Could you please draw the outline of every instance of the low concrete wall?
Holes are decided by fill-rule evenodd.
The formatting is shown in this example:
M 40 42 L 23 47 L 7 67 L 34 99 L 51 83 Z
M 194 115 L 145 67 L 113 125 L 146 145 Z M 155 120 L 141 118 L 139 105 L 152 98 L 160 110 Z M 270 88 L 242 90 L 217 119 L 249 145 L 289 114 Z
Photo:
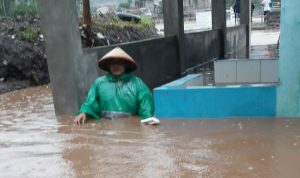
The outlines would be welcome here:
M 231 27 L 230 27 L 226 29 L 225 42 L 225 58 L 230 59 L 239 59 L 246 58 L 247 56 L 247 47 L 246 48 L 247 42 L 246 33 L 247 33 L 245 25 L 239 25 L 241 26 Z
M 164 86 L 154 89 L 155 113 L 158 118 L 174 119 L 179 118 L 195 118 L 202 119 L 215 118 L 256 117 L 274 117 L 276 112 L 276 85 L 265 85 L 261 84 L 253 85 L 244 85 L 216 86 L 190 86 L 185 84 L 196 79 L 200 79 L 202 78 L 196 75 L 190 76 L 189 75 L 185 77 Z
M 212 59 L 216 58 L 220 58 L 222 54 L 223 44 L 222 37 L 221 39 L 222 31 L 224 30 L 211 30 L 209 31 L 199 32 L 195 33 L 191 33 L 185 34 L 185 45 L 186 49 L 185 57 L 187 68 L 189 68 L 199 64 L 204 63 Z
M 178 55 L 178 51 L 177 40 L 175 36 L 160 38 L 149 40 L 142 41 L 102 47 L 88 49 L 84 49 L 85 56 L 95 54 L 93 58 L 85 59 L 87 60 L 91 60 L 96 62 L 88 62 L 88 65 L 93 65 L 99 72 L 96 61 L 104 55 L 109 51 L 117 46 L 121 47 L 124 50 L 131 56 L 135 59 L 139 67 L 135 74 L 143 79 L 147 85 L 151 88 L 158 86 L 175 79 L 180 76 L 180 64 Z M 95 74 L 89 75 L 90 80 L 94 80 L 96 78 Z

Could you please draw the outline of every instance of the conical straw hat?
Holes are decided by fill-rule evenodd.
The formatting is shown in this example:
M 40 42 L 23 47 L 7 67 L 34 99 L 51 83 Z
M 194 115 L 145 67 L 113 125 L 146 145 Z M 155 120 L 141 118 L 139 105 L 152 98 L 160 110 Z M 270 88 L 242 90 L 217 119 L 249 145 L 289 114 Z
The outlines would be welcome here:
M 111 60 L 114 59 L 119 59 L 125 62 L 126 66 L 126 72 L 131 72 L 137 69 L 137 65 L 133 58 L 126 53 L 125 51 L 118 47 L 117 47 L 110 51 L 101 58 L 98 62 L 98 66 L 102 69 L 106 71 L 109 71 L 109 65 Z

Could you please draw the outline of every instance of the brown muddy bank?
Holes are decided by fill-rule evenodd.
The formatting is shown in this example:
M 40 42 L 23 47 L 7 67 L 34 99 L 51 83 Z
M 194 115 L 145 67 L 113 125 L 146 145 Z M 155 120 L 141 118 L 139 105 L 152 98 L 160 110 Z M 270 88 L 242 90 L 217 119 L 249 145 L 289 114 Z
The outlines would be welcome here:
M 0 167 L 1 177 L 119 177 L 252 177 L 285 177 L 294 178 L 299 177 L 300 171 L 298 164 L 300 160 L 300 120 L 292 119 L 230 119 L 208 120 L 170 120 L 162 119 L 161 125 L 157 127 L 140 125 L 138 118 L 130 118 L 111 121 L 105 120 L 90 122 L 82 126 L 73 126 L 72 117 L 55 118 L 52 97 L 48 86 L 31 88 L 0 95 Z
M 49 77 L 45 52 L 44 45 L 44 39 L 40 27 L 40 22 L 38 16 L 20 16 L 16 17 L 0 17 L 0 94 L 10 91 L 31 86 L 44 84 L 49 83 Z

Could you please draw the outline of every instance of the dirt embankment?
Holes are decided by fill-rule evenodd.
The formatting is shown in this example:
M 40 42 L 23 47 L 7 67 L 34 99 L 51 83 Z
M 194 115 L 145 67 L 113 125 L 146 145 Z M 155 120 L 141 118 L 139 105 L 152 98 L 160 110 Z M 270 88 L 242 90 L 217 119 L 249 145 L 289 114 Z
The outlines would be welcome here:
M 1 93 L 33 85 L 39 85 L 44 84 L 49 82 L 49 76 L 48 72 L 46 56 L 44 50 L 43 36 L 41 34 L 40 26 L 38 17 L 32 16 L 30 17 L 0 18 L 0 93 Z
M 40 28 L 40 21 L 38 16 L 30 16 L 28 17 L 22 17 L 6 18 L 0 17 L 0 94 L 9 91 L 30 86 L 49 83 L 49 77 L 47 65 L 47 57 L 45 53 L 44 38 Z M 110 14 L 106 16 L 97 16 L 92 18 L 92 33 L 89 35 L 93 37 L 91 41 L 87 41 L 85 32 L 81 29 L 82 47 L 91 47 L 108 45 L 134 41 L 146 39 L 158 36 L 155 29 L 154 25 L 150 25 L 142 23 L 127 22 L 120 20 L 115 14 Z

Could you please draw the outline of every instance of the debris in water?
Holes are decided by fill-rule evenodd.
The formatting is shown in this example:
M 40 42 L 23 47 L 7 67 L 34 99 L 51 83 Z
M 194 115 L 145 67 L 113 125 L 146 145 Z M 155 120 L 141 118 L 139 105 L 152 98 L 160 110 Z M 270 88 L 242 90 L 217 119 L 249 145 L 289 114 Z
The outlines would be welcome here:
M 252 171 L 254 169 L 251 165 L 249 168 L 248 166 L 248 170 Z

